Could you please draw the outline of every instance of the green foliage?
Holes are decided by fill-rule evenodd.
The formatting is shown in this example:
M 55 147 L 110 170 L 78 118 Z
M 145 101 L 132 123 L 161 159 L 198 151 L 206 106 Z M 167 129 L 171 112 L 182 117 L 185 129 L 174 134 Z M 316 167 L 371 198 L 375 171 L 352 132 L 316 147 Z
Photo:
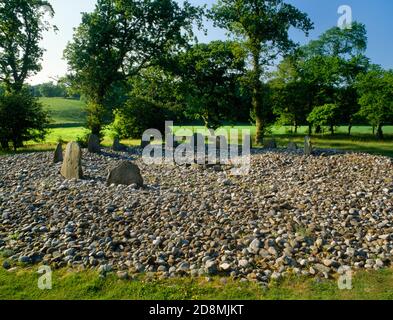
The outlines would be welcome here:
M 393 121 L 393 70 L 385 71 L 377 66 L 373 66 L 369 72 L 358 76 L 356 85 L 360 97 L 359 102 L 361 106 L 359 113 L 359 115 L 367 119 L 372 126 L 378 127 L 377 134 L 378 138 L 383 138 L 383 126 Z
M 291 5 L 286 3 L 282 0 L 271 1 L 269 0 L 219 0 L 213 7 L 210 14 L 217 26 L 224 28 L 243 39 L 246 47 L 252 58 L 252 70 L 250 74 L 250 88 L 252 92 L 252 103 L 257 126 L 257 131 L 256 142 L 261 143 L 263 139 L 264 131 L 266 127 L 266 118 L 263 117 L 269 113 L 263 110 L 265 106 L 261 100 L 263 96 L 261 80 L 263 72 L 263 67 L 270 63 L 279 53 L 285 53 L 292 49 L 297 45 L 289 38 L 289 29 L 292 27 L 308 32 L 313 26 L 307 15 Z
M 48 114 L 43 109 L 40 103 L 26 91 L 23 91 L 19 93 L 7 93 L 0 97 L 0 137 L 1 147 L 4 149 L 8 149 L 11 142 L 14 150 L 23 146 L 23 142 L 31 140 L 38 141 L 42 141 L 47 133 L 47 126 L 49 122 Z
M 51 27 L 45 19 L 45 14 L 54 15 L 53 9 L 48 1 L 38 0 L 2 0 L 0 7 L 0 80 L 4 81 L 7 91 L 18 91 L 22 90 L 25 80 L 36 73 L 41 70 L 40 61 L 43 54 L 43 50 L 39 45 L 42 38 L 43 32 L 49 30 Z
M 112 106 L 108 105 L 113 88 L 118 87 L 120 83 L 136 75 L 143 69 L 148 66 L 156 64 L 168 54 L 187 44 L 192 34 L 193 22 L 200 17 L 201 13 L 200 9 L 193 7 L 186 1 L 182 7 L 173 0 L 155 0 L 137 1 L 115 0 L 99 0 L 93 13 L 83 13 L 82 22 L 74 34 L 74 38 L 65 51 L 65 56 L 72 72 L 69 77 L 80 92 L 88 98 L 88 126 L 94 134 L 99 134 L 104 124 L 108 122 L 112 113 Z
M 285 57 L 274 74 L 271 83 L 273 94 L 273 109 L 278 118 L 278 125 L 291 124 L 296 128 L 300 125 L 307 123 L 307 117 L 315 106 L 322 106 L 328 104 L 334 104 L 339 108 L 336 123 L 347 123 L 349 128 L 349 134 L 354 123 L 358 121 L 357 113 L 360 107 L 358 103 L 358 97 L 355 85 L 355 80 L 358 75 L 365 72 L 369 65 L 369 61 L 364 55 L 367 45 L 367 38 L 365 26 L 355 22 L 352 29 L 342 30 L 336 27 L 329 29 L 316 40 L 312 41 L 292 54 Z
M 303 78 L 299 69 L 298 63 L 294 56 L 286 56 L 278 66 L 277 71 L 273 73 L 273 77 L 269 84 L 271 91 L 271 100 L 273 112 L 277 116 L 276 125 L 290 125 L 294 127 L 296 134 L 298 126 L 305 124 L 307 121 L 307 115 L 311 112 L 312 106 L 311 108 L 310 94 L 312 90 L 313 86 Z
M 338 115 L 343 123 L 348 123 L 350 128 L 356 119 L 355 115 L 359 110 L 360 106 L 357 102 L 358 98 L 355 86 L 356 77 L 360 74 L 366 72 L 369 66 L 369 60 L 364 54 L 367 48 L 367 33 L 364 25 L 354 21 L 352 28 L 343 30 L 337 27 L 333 27 L 321 35 L 318 40 L 312 41 L 306 46 L 302 48 L 303 60 L 300 64 L 303 76 L 308 82 L 313 84 L 317 89 L 314 93 L 314 105 L 321 105 L 327 103 L 334 103 L 338 105 L 341 111 Z
M 186 112 L 188 116 L 194 119 L 202 119 L 207 128 L 217 129 L 226 121 L 234 120 L 237 106 L 242 106 L 239 90 L 239 82 L 245 71 L 245 54 L 238 43 L 234 42 L 213 41 L 208 44 L 199 44 L 195 45 L 185 52 L 176 57 L 177 63 L 177 74 L 182 78 L 182 90 L 186 105 L 187 105 Z
M 90 135 L 90 133 L 86 132 L 81 135 L 79 135 L 76 137 L 76 141 L 82 149 L 83 148 L 87 148 L 88 146 L 88 142 Z
M 31 89 L 33 93 L 34 96 L 39 97 L 50 97 L 48 98 L 55 97 L 67 97 L 67 93 L 66 89 L 61 83 L 55 84 L 52 82 L 48 82 L 46 83 L 41 84 L 34 86 L 32 86 Z
M 334 27 L 328 30 L 324 33 L 316 40 L 310 42 L 306 49 L 307 53 L 313 56 L 332 56 L 339 57 L 344 60 L 349 60 L 363 55 L 367 48 L 367 33 L 365 25 L 357 22 L 353 22 L 351 28 L 342 29 L 338 27 Z
M 131 88 L 127 96 L 135 97 L 139 97 L 144 99 L 148 98 L 148 100 L 157 105 L 161 109 L 165 110 L 165 113 L 170 120 L 179 123 L 183 123 L 187 121 L 185 113 L 185 104 L 184 93 L 182 89 L 182 82 L 180 78 L 172 73 L 160 67 L 155 66 L 141 70 L 140 74 L 132 78 L 129 83 Z
M 112 129 L 115 133 L 116 136 L 122 139 L 127 138 L 136 138 L 140 139 L 145 131 L 148 129 L 157 129 L 163 134 L 165 130 L 165 119 L 167 118 L 166 113 L 164 108 L 156 103 L 146 98 L 138 97 L 130 97 L 126 103 L 122 108 L 115 111 L 115 119 L 112 125 Z
M 339 111 L 340 111 L 338 106 L 333 104 L 326 104 L 326 105 L 315 107 L 311 113 L 309 115 L 307 119 L 308 122 L 315 126 L 329 126 L 331 133 L 334 134 L 334 128 L 337 124 L 338 126 L 339 115 Z

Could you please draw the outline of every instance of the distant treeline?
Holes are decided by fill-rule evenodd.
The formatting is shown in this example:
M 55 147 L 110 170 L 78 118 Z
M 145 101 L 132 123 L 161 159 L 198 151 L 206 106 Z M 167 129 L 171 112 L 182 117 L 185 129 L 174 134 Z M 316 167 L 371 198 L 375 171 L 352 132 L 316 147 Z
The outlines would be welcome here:
M 93 11 L 82 14 L 81 24 L 75 29 L 73 37 L 64 50 L 64 57 L 68 65 L 68 74 L 55 84 L 50 82 L 29 88 L 26 84 L 28 78 L 39 72 L 44 51 L 40 44 L 46 32 L 57 29 L 47 18 L 55 13 L 48 0 L 2 0 L 0 8 L 0 101 L 0 144 L 3 149 L 21 147 L 24 141 L 44 139 L 50 118 L 36 97 L 53 97 L 78 98 L 80 94 L 86 102 L 87 126 L 91 133 L 102 136 L 106 128 L 111 127 L 119 138 L 139 138 L 146 129 L 154 128 L 163 131 L 165 119 L 177 122 L 201 121 L 207 128 L 216 129 L 226 123 L 251 122 L 256 126 L 255 143 L 263 145 L 265 135 L 273 125 L 293 126 L 295 133 L 299 126 L 308 125 L 310 134 L 329 130 L 333 135 L 337 126 L 346 125 L 350 136 L 353 125 L 366 124 L 372 125 L 378 138 L 384 138 L 384 127 L 393 123 L 393 71 L 374 64 L 366 55 L 368 42 L 366 26 L 359 21 L 326 30 L 315 40 L 301 47 L 290 38 L 291 27 L 308 35 L 315 25 L 306 13 L 282 0 L 216 0 L 210 9 L 172 0 L 98 0 Z M 196 27 L 203 32 L 206 20 L 227 31 L 229 39 L 204 43 L 196 41 Z
M 70 91 L 65 84 L 64 84 L 59 81 L 58 83 L 50 82 L 48 82 L 36 85 L 30 86 L 30 90 L 31 94 L 35 97 L 59 97 L 73 99 L 80 99 L 80 95 L 76 93 L 70 92 Z

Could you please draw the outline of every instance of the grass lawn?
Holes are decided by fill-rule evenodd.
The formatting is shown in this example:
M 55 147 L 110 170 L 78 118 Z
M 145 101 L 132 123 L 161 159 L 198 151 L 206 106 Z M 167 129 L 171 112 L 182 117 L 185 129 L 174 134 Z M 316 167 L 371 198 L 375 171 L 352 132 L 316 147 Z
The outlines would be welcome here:
M 357 273 L 353 280 L 353 290 L 339 290 L 336 280 L 322 280 L 298 277 L 293 276 L 277 282 L 272 282 L 267 289 L 255 283 L 241 283 L 228 278 L 224 283 L 221 278 L 213 278 L 210 283 L 204 278 L 193 279 L 189 278 L 162 280 L 150 280 L 145 276 L 141 276 L 134 280 L 119 280 L 114 274 L 101 279 L 95 271 L 69 271 L 65 269 L 54 271 L 52 278 L 52 290 L 40 290 L 37 285 L 39 276 L 37 267 L 31 268 L 22 268 L 11 272 L 0 268 L 0 300 L 8 299 L 41 300 L 52 299 L 71 300 L 75 299 L 92 300 L 103 299 L 108 300 L 112 299 L 119 300 L 284 300 L 315 300 L 365 300 L 369 299 L 386 300 L 393 299 L 393 269 L 388 269 L 368 272 L 364 271 Z
M 83 101 L 70 99 L 58 98 L 46 98 L 44 97 L 39 99 L 44 106 L 45 110 L 49 111 L 51 117 L 53 121 L 53 125 L 63 125 L 65 124 L 77 126 L 81 126 L 85 123 L 86 117 L 86 113 L 84 110 L 85 104 Z
M 59 98 L 39 98 L 45 107 L 50 113 L 53 120 L 49 133 L 44 142 L 28 142 L 25 147 L 17 152 L 28 152 L 53 150 L 56 144 L 61 140 L 67 142 L 76 140 L 86 135 L 88 130 L 83 127 L 86 120 L 86 114 L 84 110 L 85 103 L 82 101 Z M 312 137 L 314 146 L 318 148 L 329 148 L 383 155 L 393 157 L 393 126 L 388 126 L 384 127 L 385 141 L 378 141 L 372 134 L 372 127 L 368 126 L 355 126 L 352 130 L 352 137 L 347 136 L 347 127 L 338 127 L 336 135 L 332 136 L 328 135 L 317 135 Z M 299 127 L 297 135 L 291 134 L 288 127 L 273 127 L 267 138 L 275 138 L 279 146 L 285 147 L 289 141 L 294 141 L 302 145 L 304 140 L 304 136 L 308 134 L 308 127 Z M 208 132 L 203 126 L 175 126 L 174 131 L 178 134 L 185 130 L 201 132 L 207 134 Z M 248 125 L 239 125 L 235 126 L 226 126 L 221 129 L 227 131 L 232 128 L 250 130 L 253 137 L 255 134 L 255 127 Z M 106 130 L 104 139 L 102 143 L 105 146 L 111 146 L 113 134 L 110 130 Z M 140 140 L 122 140 L 125 145 L 135 146 L 140 144 Z M 0 155 L 5 153 L 0 150 Z
M 332 136 L 328 134 L 322 135 L 314 135 L 312 138 L 313 145 L 318 148 L 335 149 L 339 149 L 349 151 L 362 152 L 383 155 L 393 157 L 393 126 L 387 126 L 384 128 L 385 140 L 381 141 L 377 140 L 372 134 L 372 127 L 366 126 L 355 126 L 352 130 L 352 136 L 347 136 L 347 127 L 338 127 L 336 134 Z M 301 146 L 304 142 L 304 136 L 308 134 L 308 127 L 300 127 L 296 135 L 288 133 L 289 127 L 273 127 L 271 133 L 267 135 L 267 139 L 275 138 L 279 146 L 286 147 L 289 141 L 293 141 L 297 143 Z M 199 126 L 177 126 L 174 130 L 175 134 L 180 134 L 186 130 L 208 134 L 208 130 L 206 128 Z M 256 130 L 254 126 L 240 125 L 235 127 L 227 126 L 221 129 L 227 131 L 231 129 L 249 130 L 254 138 Z

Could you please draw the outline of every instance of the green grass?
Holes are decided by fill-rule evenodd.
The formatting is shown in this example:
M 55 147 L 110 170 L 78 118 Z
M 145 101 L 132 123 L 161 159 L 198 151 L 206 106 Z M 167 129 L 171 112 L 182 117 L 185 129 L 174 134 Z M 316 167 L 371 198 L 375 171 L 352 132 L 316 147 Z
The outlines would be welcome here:
M 317 148 L 334 149 L 382 155 L 393 157 L 393 126 L 387 126 L 384 128 L 385 138 L 383 141 L 376 139 L 372 134 L 372 127 L 366 126 L 355 126 L 352 130 L 352 136 L 347 136 L 347 127 L 338 127 L 336 134 L 332 136 L 329 134 L 313 135 L 312 138 L 313 145 Z M 270 139 L 274 137 L 280 147 L 286 147 L 289 141 L 293 141 L 297 143 L 301 146 L 304 141 L 304 136 L 308 134 L 308 127 L 300 127 L 297 134 L 292 134 L 288 132 L 290 128 L 288 127 L 273 127 L 270 134 L 267 135 L 266 139 Z M 204 134 L 208 134 L 208 130 L 206 128 L 199 126 L 176 126 L 174 132 L 179 134 L 185 130 L 190 130 L 194 132 L 200 132 Z M 249 130 L 254 138 L 256 129 L 252 126 L 242 125 L 233 127 L 227 126 L 221 128 L 226 131 L 233 129 Z
M 53 121 L 50 131 L 45 141 L 40 143 L 34 142 L 28 142 L 25 147 L 17 152 L 47 151 L 53 149 L 59 140 L 67 142 L 77 140 L 78 137 L 83 137 L 88 131 L 83 126 L 86 120 L 86 114 L 84 110 L 85 103 L 81 101 L 58 98 L 40 98 L 45 107 L 51 114 Z M 385 140 L 381 141 L 376 140 L 372 133 L 372 127 L 368 126 L 355 126 L 352 130 L 352 137 L 347 136 L 347 127 L 338 127 L 336 135 L 332 136 L 328 135 L 317 135 L 312 137 L 314 146 L 318 148 L 328 148 L 390 156 L 393 157 L 393 126 L 384 126 Z M 274 136 L 279 146 L 285 147 L 289 141 L 294 141 L 302 145 L 304 137 L 308 132 L 308 127 L 303 126 L 298 129 L 298 134 L 294 135 L 289 132 L 290 127 L 273 127 L 272 132 L 268 135 L 268 139 Z M 206 133 L 208 132 L 203 126 L 176 126 L 174 129 L 175 133 L 179 133 L 184 129 Z M 255 134 L 255 127 L 248 125 L 238 125 L 234 127 L 226 126 L 222 129 L 226 131 L 232 128 L 241 129 L 249 129 L 253 137 Z M 106 129 L 103 145 L 109 147 L 112 143 L 112 138 L 113 134 Z M 129 145 L 140 145 L 140 140 L 123 140 L 122 143 Z M 0 155 L 5 153 L 0 151 Z
M 365 300 L 369 299 L 384 300 L 393 300 L 393 269 L 388 269 L 368 272 L 364 271 L 357 273 L 353 279 L 353 290 L 339 290 L 336 280 L 322 280 L 292 276 L 278 282 L 272 282 L 267 289 L 255 283 L 243 283 L 228 278 L 224 283 L 221 278 L 214 278 L 210 283 L 204 278 L 193 279 L 189 278 L 182 278 L 166 280 L 150 280 L 145 276 L 141 276 L 134 280 L 119 280 L 114 274 L 101 279 L 95 271 L 69 271 L 65 269 L 54 271 L 52 278 L 52 290 L 40 290 L 37 285 L 39 276 L 37 267 L 20 269 L 11 272 L 0 268 L 0 299 L 49 300 L 74 300 L 78 299 L 89 300 L 111 299 L 120 300 L 269 300 L 296 300 L 300 299 L 313 300 Z
M 60 98 L 40 98 L 40 100 L 44 106 L 45 110 L 49 111 L 51 117 L 53 121 L 53 125 L 56 126 L 62 127 L 66 125 L 71 126 L 82 126 L 86 121 L 86 114 L 84 110 L 85 104 L 83 101 L 77 100 L 68 99 Z

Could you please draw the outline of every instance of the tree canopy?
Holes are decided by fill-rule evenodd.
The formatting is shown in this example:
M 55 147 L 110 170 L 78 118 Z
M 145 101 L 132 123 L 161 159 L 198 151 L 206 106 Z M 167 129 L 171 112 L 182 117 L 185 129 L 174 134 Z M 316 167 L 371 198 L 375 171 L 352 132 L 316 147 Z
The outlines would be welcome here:
M 370 71 L 365 74 L 360 74 L 357 79 L 358 80 L 356 86 L 360 97 L 359 101 L 361 108 L 359 114 L 367 119 L 369 123 L 378 128 L 377 135 L 379 138 L 383 138 L 383 126 L 389 123 L 393 122 L 393 70 L 386 71 L 377 66 L 373 66 Z
M 237 105 L 241 104 L 236 94 L 238 84 L 245 71 L 245 59 L 244 52 L 239 44 L 235 42 L 214 41 L 207 44 L 198 44 L 192 47 L 187 51 L 176 56 L 177 64 L 177 74 L 181 77 L 183 91 L 187 106 L 186 112 L 192 117 L 198 119 L 202 119 L 207 128 L 218 129 L 224 122 L 230 120 L 231 116 Z
M 53 16 L 54 12 L 52 7 L 48 1 L 38 0 L 2 0 L 0 3 L 0 80 L 4 82 L 7 91 L 20 91 L 22 88 L 27 78 L 37 73 L 41 68 L 40 61 L 44 51 L 40 46 L 44 31 L 48 30 L 53 27 L 46 21 L 46 15 Z
M 83 13 L 82 22 L 75 33 L 73 40 L 67 47 L 65 51 L 65 56 L 68 61 L 73 82 L 88 99 L 89 103 L 89 113 L 88 126 L 94 133 L 99 134 L 112 110 L 108 106 L 107 97 L 114 85 L 136 75 L 144 68 L 156 64 L 167 55 L 188 44 L 193 34 L 193 25 L 200 17 L 202 11 L 186 2 L 181 6 L 173 0 L 149 0 L 143 1 L 121 0 L 99 0 L 93 13 Z
M 306 13 L 302 12 L 292 5 L 286 3 L 282 0 L 220 0 L 212 7 L 211 16 L 217 26 L 224 28 L 242 39 L 251 57 L 252 68 L 250 85 L 252 89 L 252 101 L 257 127 L 256 142 L 261 143 L 263 139 L 264 131 L 266 127 L 266 113 L 263 109 L 262 92 L 263 91 L 261 82 L 264 69 L 279 53 L 283 54 L 294 48 L 297 45 L 289 38 L 289 31 L 291 27 L 302 30 L 307 33 L 312 29 L 313 25 Z

